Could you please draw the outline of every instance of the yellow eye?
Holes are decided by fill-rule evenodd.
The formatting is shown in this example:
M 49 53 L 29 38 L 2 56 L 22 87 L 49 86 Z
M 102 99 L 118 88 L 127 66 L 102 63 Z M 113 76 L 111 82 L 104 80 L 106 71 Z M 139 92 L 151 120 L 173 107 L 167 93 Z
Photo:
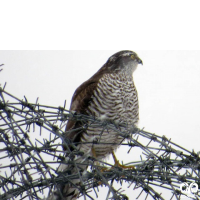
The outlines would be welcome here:
M 131 57 L 134 61 L 135 57 L 134 54 L 133 56 L 132 54 Z

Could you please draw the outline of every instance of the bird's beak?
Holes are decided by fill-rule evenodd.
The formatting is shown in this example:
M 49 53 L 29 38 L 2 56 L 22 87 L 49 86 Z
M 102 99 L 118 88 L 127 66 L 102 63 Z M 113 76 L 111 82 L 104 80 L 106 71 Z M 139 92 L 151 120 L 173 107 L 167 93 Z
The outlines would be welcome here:
M 143 66 L 143 63 L 141 59 L 139 58 L 137 59 L 138 63 L 138 64 L 142 64 Z

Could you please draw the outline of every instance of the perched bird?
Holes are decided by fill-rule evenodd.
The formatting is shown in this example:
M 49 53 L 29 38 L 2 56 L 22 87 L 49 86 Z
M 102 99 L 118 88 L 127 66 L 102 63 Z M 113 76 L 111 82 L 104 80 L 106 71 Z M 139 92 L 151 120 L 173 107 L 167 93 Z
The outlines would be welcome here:
M 139 108 L 137 91 L 133 79 L 133 72 L 137 69 L 138 64 L 142 64 L 142 61 L 135 52 L 126 50 L 118 52 L 111 56 L 103 66 L 89 79 L 77 88 L 72 98 L 70 110 L 78 114 L 82 114 L 92 116 L 101 120 L 109 120 L 116 123 L 123 122 L 131 126 L 136 126 L 139 119 Z M 79 151 L 85 152 L 83 156 L 77 156 L 73 159 L 78 163 L 84 164 L 77 167 L 83 171 L 86 170 L 88 162 L 87 159 L 90 155 L 99 159 L 104 159 L 107 155 L 112 154 L 116 162 L 117 162 L 113 152 L 117 148 L 124 138 L 120 136 L 114 131 L 111 130 L 102 132 L 102 128 L 98 127 L 89 127 L 85 130 L 77 129 L 81 126 L 80 122 L 69 120 L 66 127 L 66 131 L 64 137 L 73 143 Z M 65 185 L 59 185 L 55 191 L 50 195 L 49 200 L 67 200 L 76 199 L 79 192 L 74 185 L 80 185 L 80 180 L 74 180 L 73 183 L 69 183 Z M 57 171 L 67 171 L 71 170 L 71 173 L 77 173 L 77 168 L 72 165 L 61 164 Z M 73 147 L 69 148 L 73 151 Z M 95 140 L 99 142 L 94 143 Z M 115 143 L 112 146 L 111 143 Z

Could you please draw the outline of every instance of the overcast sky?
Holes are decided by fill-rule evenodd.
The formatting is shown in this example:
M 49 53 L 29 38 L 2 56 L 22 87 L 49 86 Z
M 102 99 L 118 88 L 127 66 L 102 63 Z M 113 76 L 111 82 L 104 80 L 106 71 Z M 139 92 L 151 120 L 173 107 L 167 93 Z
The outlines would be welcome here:
M 200 51 L 142 51 L 133 49 L 143 61 L 143 66 L 140 65 L 133 75 L 138 92 L 140 109 L 140 119 L 139 128 L 145 127 L 145 130 L 151 132 L 171 138 L 172 141 L 189 150 L 199 151 L 199 141 L 200 125 L 199 121 L 200 105 Z M 38 96 L 40 104 L 56 106 L 64 106 L 64 100 L 67 100 L 67 108 L 69 108 L 70 103 L 73 93 L 78 86 L 93 75 L 107 60 L 110 56 L 120 50 L 111 50 L 109 51 L 0 51 L 0 64 L 4 63 L 3 70 L 0 74 L 0 83 L 2 87 L 7 81 L 6 91 L 21 99 L 25 95 L 29 101 L 34 103 Z M 124 152 L 119 149 L 117 153 L 119 160 L 123 158 Z

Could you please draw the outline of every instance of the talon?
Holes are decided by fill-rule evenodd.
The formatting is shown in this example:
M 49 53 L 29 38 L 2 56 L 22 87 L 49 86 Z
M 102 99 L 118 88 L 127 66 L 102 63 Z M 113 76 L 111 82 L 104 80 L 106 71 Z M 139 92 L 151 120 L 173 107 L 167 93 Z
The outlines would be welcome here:
M 127 166 L 120 164 L 115 155 L 113 151 L 112 150 L 112 155 L 115 163 L 114 166 L 123 168 L 124 169 L 135 169 L 135 166 L 131 165 Z
M 112 150 L 112 154 L 114 161 L 114 167 L 118 167 L 125 169 L 130 169 L 135 170 L 135 167 L 136 166 L 132 165 L 127 166 L 120 164 L 115 155 L 113 151 Z M 101 167 L 101 171 L 100 169 L 101 172 L 108 171 L 113 168 L 113 167 L 109 168 L 101 166 L 100 166 L 101 165 L 97 162 L 99 165 L 99 167 Z M 96 153 L 94 148 L 92 146 L 92 154 L 96 159 Z

